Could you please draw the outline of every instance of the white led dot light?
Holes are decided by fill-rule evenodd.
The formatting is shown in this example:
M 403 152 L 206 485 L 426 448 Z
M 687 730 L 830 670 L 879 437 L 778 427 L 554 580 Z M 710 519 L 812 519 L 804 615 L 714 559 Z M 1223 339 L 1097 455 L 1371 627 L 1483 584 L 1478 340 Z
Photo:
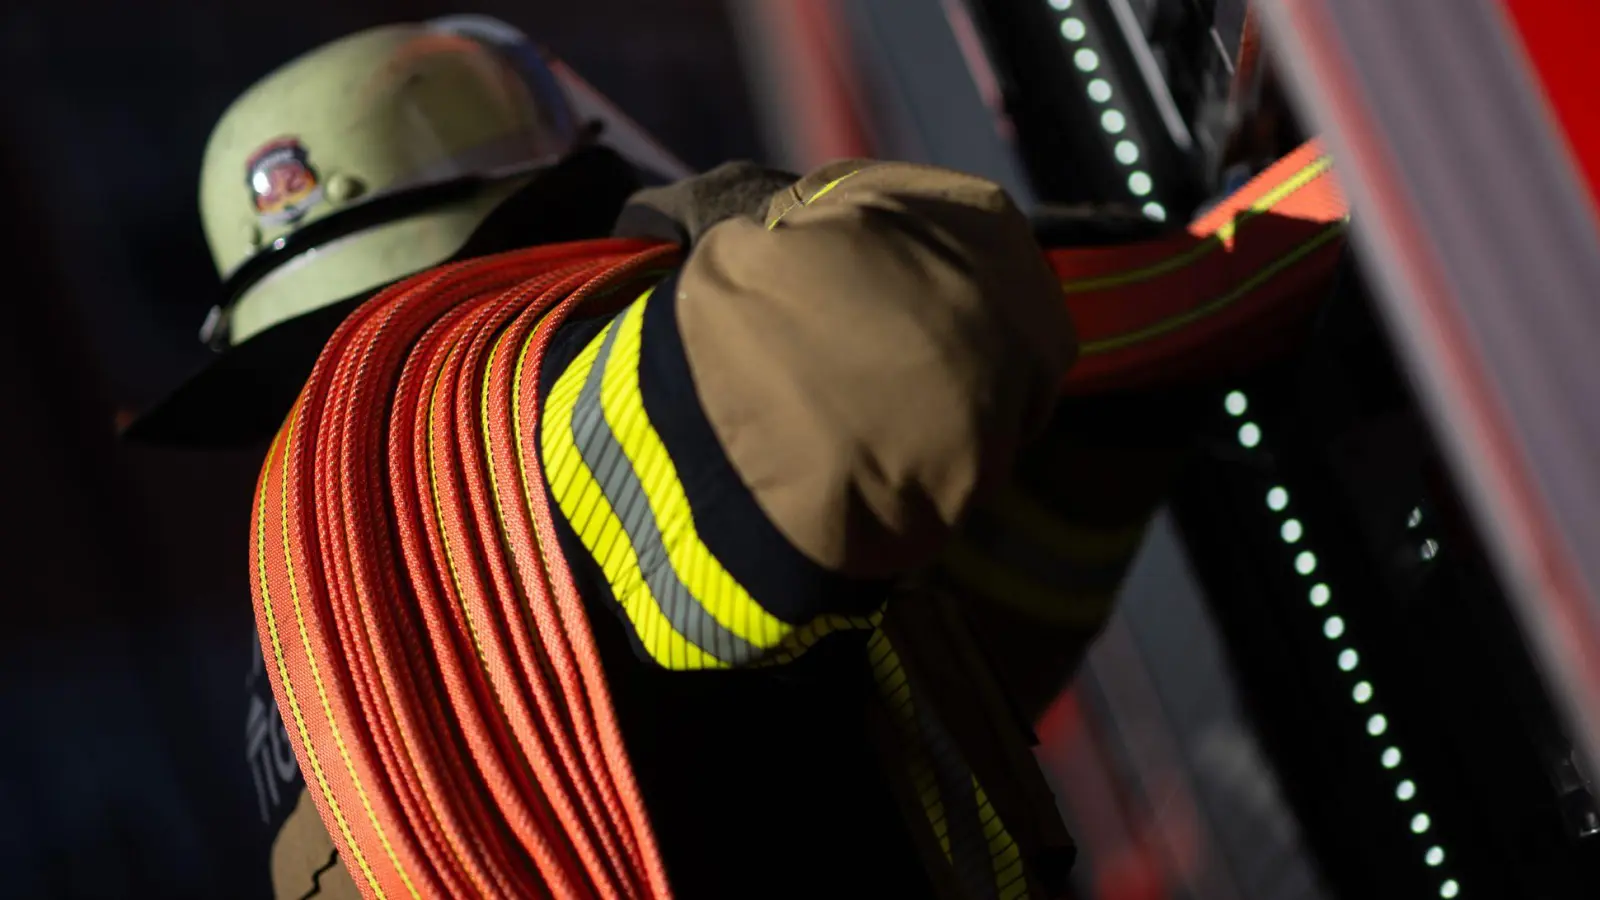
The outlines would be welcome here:
M 1072 63 L 1079 71 L 1088 75 L 1096 73 L 1101 68 L 1101 60 L 1096 50 L 1082 44 L 1088 38 L 1089 22 L 1080 16 L 1068 15 L 1059 20 L 1058 28 L 1063 40 L 1078 45 L 1071 55 Z M 1100 125 L 1107 134 L 1118 136 L 1129 128 L 1127 115 L 1119 109 L 1108 108 L 1101 114 Z M 1087 94 L 1095 104 L 1109 104 L 1115 92 L 1111 82 L 1103 77 L 1095 76 L 1086 83 Z M 1113 156 L 1122 165 L 1133 165 L 1141 158 L 1141 150 L 1134 141 L 1122 137 L 1113 146 Z M 1153 181 L 1148 172 L 1136 172 L 1131 174 L 1127 183 L 1131 195 L 1136 198 L 1148 198 L 1154 191 Z M 1142 211 L 1147 219 L 1157 222 L 1166 222 L 1168 212 L 1160 202 L 1150 201 L 1143 204 Z M 1058 12 L 1065 13 L 1073 8 L 1073 0 L 1048 0 L 1050 7 Z
M 1290 500 L 1288 488 L 1274 484 L 1266 493 L 1266 506 L 1275 516 L 1279 537 L 1288 545 L 1304 545 L 1307 531 L 1300 518 L 1286 515 Z M 1309 548 L 1301 548 L 1293 556 L 1292 566 L 1300 575 L 1309 576 L 1319 568 L 1316 554 Z M 1242 417 L 1249 408 L 1249 399 L 1242 391 L 1232 391 L 1224 397 L 1223 406 L 1228 415 L 1235 418 Z M 1376 693 L 1373 681 L 1361 677 L 1351 687 L 1351 697 L 1356 704 L 1364 706 L 1372 702 Z M 1237 428 L 1240 445 L 1248 449 L 1258 447 L 1262 439 L 1261 428 L 1252 422 L 1244 422 Z M 1412 804 L 1418 796 L 1418 786 L 1412 778 L 1400 778 L 1394 785 L 1394 797 L 1402 804 Z M 1329 640 L 1339 640 L 1345 637 L 1347 626 L 1342 615 L 1329 615 L 1323 620 L 1322 631 Z M 1352 674 L 1360 665 L 1359 652 L 1351 647 L 1342 647 L 1335 656 L 1339 671 Z M 1332 588 L 1320 580 L 1309 588 L 1308 596 L 1312 607 L 1323 608 L 1332 602 Z M 1402 749 L 1392 744 L 1384 747 L 1378 758 L 1383 769 L 1392 772 L 1399 769 L 1403 760 Z M 1389 729 L 1388 719 L 1381 713 L 1373 713 L 1365 719 L 1365 730 L 1372 737 L 1385 736 Z M 1418 811 L 1409 818 L 1409 828 L 1414 834 L 1422 835 L 1431 831 L 1432 821 L 1428 812 Z M 1438 555 L 1440 548 L 1437 539 L 1425 538 L 1415 545 L 1419 556 L 1426 562 Z M 1445 849 L 1433 844 L 1424 851 L 1423 860 L 1428 867 L 1437 868 L 1445 861 Z M 1455 878 L 1441 882 L 1439 893 L 1447 900 L 1459 896 L 1461 888 Z M 1420 509 L 1413 509 L 1405 520 L 1408 528 L 1417 529 L 1423 518 Z

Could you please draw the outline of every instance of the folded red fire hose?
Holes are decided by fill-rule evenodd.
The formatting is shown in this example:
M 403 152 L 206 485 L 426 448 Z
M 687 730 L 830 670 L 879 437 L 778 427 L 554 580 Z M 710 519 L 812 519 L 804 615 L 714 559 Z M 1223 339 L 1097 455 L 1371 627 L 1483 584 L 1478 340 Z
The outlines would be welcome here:
M 541 362 L 552 335 L 575 309 L 620 308 L 678 262 L 677 248 L 611 240 L 542 247 L 444 267 L 388 288 L 357 310 L 331 338 L 268 456 L 257 493 L 251 542 L 254 599 L 270 676 L 312 798 L 353 879 L 367 897 L 668 897 L 670 889 L 625 751 L 584 609 L 561 553 L 535 444 Z M 1319 148 L 1307 144 L 1180 234 L 1140 245 L 1050 252 L 1078 327 L 1083 354 L 1063 388 L 1070 394 L 1153 386 L 1257 357 L 1269 332 L 1301 322 L 1322 297 L 1337 259 L 1347 212 Z

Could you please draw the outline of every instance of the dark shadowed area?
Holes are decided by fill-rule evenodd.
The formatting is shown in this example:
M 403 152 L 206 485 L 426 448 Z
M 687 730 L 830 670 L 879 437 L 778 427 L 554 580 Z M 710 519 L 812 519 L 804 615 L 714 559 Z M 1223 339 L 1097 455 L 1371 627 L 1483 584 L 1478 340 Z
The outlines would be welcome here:
M 9 87 L 0 103 L 0 170 L 9 188 L 4 326 L 0 326 L 0 465 L 4 471 L 0 668 L 0 898 L 266 897 L 266 840 L 246 751 L 250 735 L 245 686 L 252 664 L 245 528 L 259 453 L 207 454 L 128 448 L 114 438 L 118 414 L 148 405 L 205 358 L 196 333 L 217 287 L 195 211 L 198 168 L 207 133 L 230 99 L 276 65 L 331 39 L 373 25 L 468 11 L 500 16 L 539 39 L 696 168 L 759 152 L 734 38 L 718 0 L 610 0 L 453 3 L 359 0 L 254 4 L 161 0 L 151 3 L 18 0 L 0 7 L 0 74 Z

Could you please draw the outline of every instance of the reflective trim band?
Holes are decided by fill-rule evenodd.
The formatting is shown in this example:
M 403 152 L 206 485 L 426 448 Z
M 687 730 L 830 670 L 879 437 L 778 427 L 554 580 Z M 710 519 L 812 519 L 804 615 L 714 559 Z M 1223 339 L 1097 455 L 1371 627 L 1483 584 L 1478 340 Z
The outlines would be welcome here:
M 571 432 L 587 467 L 597 477 L 601 493 L 608 498 L 632 546 L 645 583 L 674 630 L 710 656 L 732 665 L 752 661 L 761 650 L 717 621 L 691 593 L 668 560 L 667 550 L 651 503 L 632 462 L 607 423 L 601 396 L 603 378 L 608 377 L 611 354 L 620 329 L 613 327 L 604 331 L 599 355 L 579 394 Z
M 865 617 L 825 615 L 798 627 L 768 613 L 728 571 L 700 539 L 678 472 L 644 409 L 639 380 L 641 329 L 649 292 L 592 340 L 559 378 L 546 401 L 542 432 L 551 492 L 577 536 L 596 561 L 647 654 L 666 669 L 689 670 L 792 662 L 828 633 L 873 627 Z
M 1020 847 L 1005 828 L 982 786 L 974 776 L 972 782 L 978 809 L 978 816 L 988 848 L 999 900 L 1015 900 L 1026 897 L 1028 889 Z
M 941 853 L 964 890 L 962 896 L 985 899 L 1026 897 L 1027 886 L 1020 850 L 944 726 L 930 708 L 916 701 L 911 679 L 886 633 L 879 627 L 868 640 L 868 655 L 875 681 L 902 738 L 903 759 L 891 762 L 891 776 L 907 778 Z
M 757 665 L 781 665 L 793 662 L 826 636 L 841 632 L 863 632 L 872 630 L 876 625 L 877 616 L 849 616 L 838 614 L 824 614 L 795 629 L 787 635 L 777 648 Z

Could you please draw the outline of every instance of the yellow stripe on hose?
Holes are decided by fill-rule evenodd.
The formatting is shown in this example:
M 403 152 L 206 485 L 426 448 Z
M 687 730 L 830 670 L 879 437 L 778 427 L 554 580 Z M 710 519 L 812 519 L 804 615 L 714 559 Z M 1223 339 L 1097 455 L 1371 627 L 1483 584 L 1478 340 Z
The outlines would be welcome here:
M 1118 335 L 1103 340 L 1085 343 L 1080 350 L 1080 356 L 1090 356 L 1108 352 L 1166 334 L 1210 316 L 1233 304 L 1306 256 L 1344 234 L 1346 219 L 1327 224 L 1313 237 L 1254 273 L 1247 279 L 1224 294 L 1202 305 L 1139 330 Z
M 328 782 L 324 768 L 306 727 L 303 712 L 287 668 L 270 589 L 266 560 L 266 486 L 271 482 L 269 477 L 263 481 L 257 514 L 257 565 L 262 598 L 261 607 L 268 626 L 268 633 L 283 689 L 315 779 L 354 860 L 376 897 L 385 900 L 386 895 L 356 842 L 344 813 Z M 276 437 L 268 457 L 269 468 L 281 449 L 278 467 L 281 493 L 279 517 L 286 568 L 290 575 L 291 594 L 300 634 L 308 659 L 315 666 L 292 573 L 287 508 L 287 459 L 300 409 L 298 402 L 289 415 L 287 428 Z M 332 715 L 323 692 L 324 710 L 331 724 Z M 344 753 L 347 769 L 355 776 L 348 755 Z M 316 685 L 321 693 L 322 686 L 319 678 Z
M 308 666 L 337 748 L 349 774 L 351 783 L 386 854 L 412 897 L 420 900 L 420 896 L 409 875 L 400 862 L 385 829 L 379 821 L 368 794 L 356 770 L 330 702 L 317 660 L 312 648 L 303 613 L 289 537 L 287 514 L 282 517 L 282 531 L 285 571 Z M 281 507 L 287 511 L 287 475 L 282 478 L 283 501 Z M 288 446 L 293 446 L 294 420 L 291 419 Z M 287 448 L 284 465 L 287 466 Z
M 510 332 L 508 328 L 500 333 L 490 347 L 483 370 L 479 395 L 479 423 L 491 498 L 493 503 L 497 526 L 502 544 L 507 547 L 512 544 L 506 525 L 497 471 L 494 442 L 491 435 L 490 406 L 492 380 L 496 359 Z M 521 593 L 521 589 L 517 580 L 513 578 L 513 587 Z M 513 422 L 512 432 L 518 431 Z M 524 604 L 525 598 L 520 598 Z
M 1252 204 L 1250 208 L 1235 219 L 1220 226 L 1217 231 L 1202 242 L 1179 254 L 1134 270 L 1090 278 L 1062 282 L 1062 289 L 1067 294 L 1094 292 L 1148 281 L 1184 268 L 1220 249 L 1235 236 L 1237 230 L 1250 220 L 1268 211 L 1328 171 L 1332 165 L 1328 156 L 1319 156 Z
M 463 615 L 475 653 L 491 687 L 497 683 L 487 659 L 473 614 L 462 587 L 455 556 L 449 540 L 449 530 L 446 524 L 439 487 L 436 459 L 438 433 L 435 427 L 435 412 L 438 402 L 439 383 L 452 371 L 451 363 L 460 346 L 453 343 L 429 389 L 427 423 L 427 455 L 429 483 L 436 524 L 444 551 L 451 582 Z M 497 707 L 500 701 L 498 691 L 494 691 Z

